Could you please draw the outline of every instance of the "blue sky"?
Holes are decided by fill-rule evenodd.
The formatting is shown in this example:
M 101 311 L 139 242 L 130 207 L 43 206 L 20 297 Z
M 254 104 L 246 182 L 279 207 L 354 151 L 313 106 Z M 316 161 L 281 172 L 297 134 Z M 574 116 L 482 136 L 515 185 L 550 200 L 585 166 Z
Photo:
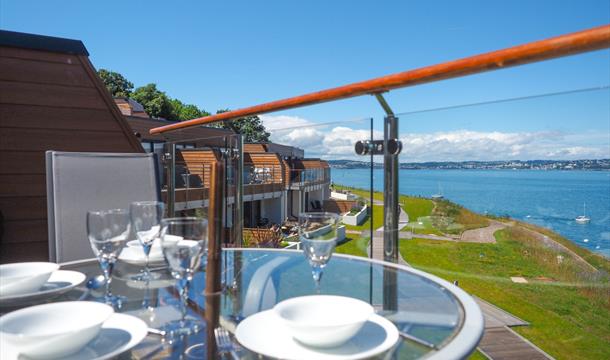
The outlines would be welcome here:
M 86 44 L 94 66 L 120 72 L 138 86 L 154 82 L 171 96 L 211 111 L 221 108 L 238 108 L 454 59 L 610 23 L 610 0 L 554 1 L 300 1 L 57 1 L 0 0 L 0 29 L 79 39 Z M 403 156 L 413 160 L 485 158 L 555 158 L 610 157 L 610 94 L 607 90 L 401 117 L 401 132 L 408 147 Z M 592 53 L 395 91 L 385 95 L 395 112 L 402 112 L 610 84 L 610 50 Z M 272 128 L 374 117 L 378 130 L 383 113 L 373 98 L 366 96 L 347 100 L 290 110 L 264 117 L 265 123 Z M 351 141 L 364 135 L 368 123 L 346 123 L 340 126 L 274 133 L 274 139 L 310 148 L 321 156 L 348 156 Z

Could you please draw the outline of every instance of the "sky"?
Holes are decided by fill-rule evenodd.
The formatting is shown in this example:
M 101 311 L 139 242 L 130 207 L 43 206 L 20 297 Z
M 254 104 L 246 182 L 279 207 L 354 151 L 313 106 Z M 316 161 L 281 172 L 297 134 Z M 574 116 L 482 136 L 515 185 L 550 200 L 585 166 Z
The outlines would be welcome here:
M 610 0 L 416 1 L 289 1 L 148 1 L 0 0 L 0 29 L 78 39 L 87 46 L 93 66 L 120 72 L 137 86 L 153 82 L 170 96 L 212 112 L 225 108 L 236 109 L 499 49 L 610 23 Z M 384 95 L 395 113 L 400 113 L 400 136 L 404 146 L 400 161 L 502 160 L 610 158 L 610 51 L 606 49 L 590 53 L 430 84 L 395 90 Z M 275 141 L 303 147 L 308 155 L 326 158 L 354 158 L 353 142 L 369 137 L 370 118 L 374 118 L 375 138 L 382 137 L 383 112 L 373 96 L 355 98 L 284 111 L 261 116 Z M 506 102 L 417 113 L 411 112 L 512 98 L 601 87 L 597 90 Z

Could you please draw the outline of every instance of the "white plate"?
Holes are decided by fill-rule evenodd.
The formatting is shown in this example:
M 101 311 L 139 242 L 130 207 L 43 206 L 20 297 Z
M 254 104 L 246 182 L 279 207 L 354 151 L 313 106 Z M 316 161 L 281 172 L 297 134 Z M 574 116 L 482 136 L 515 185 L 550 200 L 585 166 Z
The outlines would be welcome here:
M 146 264 L 146 260 L 145 256 L 144 251 L 141 247 L 129 246 L 123 248 L 119 257 L 120 260 L 133 265 L 140 265 L 142 266 Z M 161 251 L 151 251 L 149 261 L 149 265 L 158 265 L 166 262 Z
M 53 272 L 47 281 L 38 291 L 26 294 L 14 295 L 10 296 L 0 297 L 0 306 L 22 305 L 39 300 L 45 299 L 54 296 L 58 296 L 72 289 L 81 284 L 85 281 L 86 276 L 78 271 L 58 270 Z
M 140 343 L 147 335 L 148 331 L 148 327 L 144 321 L 133 316 L 119 313 L 115 313 L 103 324 L 99 334 L 87 346 L 77 353 L 62 359 L 65 360 L 100 360 L 112 358 L 132 348 Z
M 388 320 L 376 314 L 370 318 L 355 336 L 339 347 L 323 349 L 306 346 L 293 339 L 288 329 L 273 310 L 267 310 L 253 315 L 242 321 L 237 327 L 235 334 L 237 340 L 246 348 L 257 353 L 271 357 L 296 360 L 301 359 L 325 359 L 340 360 L 368 358 L 388 350 L 399 340 L 399 334 L 397 328 Z
M 138 345 L 147 335 L 148 331 L 148 327 L 144 321 L 133 316 L 124 314 L 115 313 L 109 319 L 105 321 L 98 335 L 83 348 L 78 352 L 67 357 L 63 357 L 62 360 L 102 360 L 112 358 Z M 9 348 L 8 344 L 1 344 L 3 350 L 0 354 L 3 360 L 28 360 L 29 358 L 22 356 L 16 357 L 16 349 L 12 347 Z

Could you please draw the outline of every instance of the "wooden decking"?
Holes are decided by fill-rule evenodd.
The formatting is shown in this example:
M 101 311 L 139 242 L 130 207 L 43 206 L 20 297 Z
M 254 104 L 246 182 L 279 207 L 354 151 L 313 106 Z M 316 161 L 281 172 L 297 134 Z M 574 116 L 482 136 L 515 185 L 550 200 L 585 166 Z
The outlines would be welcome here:
M 482 339 L 479 345 L 479 351 L 488 357 L 494 360 L 512 360 L 517 359 L 540 360 L 547 360 L 553 358 L 548 355 L 509 328 L 507 327 L 498 327 L 496 328 L 486 328 Z
M 508 360 L 519 359 L 544 360 L 553 359 L 552 357 L 512 330 L 510 327 L 517 326 L 527 326 L 529 323 L 481 299 L 474 297 L 477 303 L 483 312 L 485 323 L 484 335 L 477 349 L 489 358 L 495 360 Z

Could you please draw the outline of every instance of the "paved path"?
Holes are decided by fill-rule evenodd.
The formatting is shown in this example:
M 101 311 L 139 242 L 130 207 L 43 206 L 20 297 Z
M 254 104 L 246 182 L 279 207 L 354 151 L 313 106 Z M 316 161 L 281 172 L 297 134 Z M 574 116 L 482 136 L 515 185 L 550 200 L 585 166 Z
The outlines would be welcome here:
M 495 232 L 506 227 L 506 224 L 493 220 L 491 220 L 489 226 L 482 228 L 467 230 L 463 232 L 460 238 L 460 242 L 485 243 L 496 243 L 494 235 Z
M 398 236 L 402 239 L 410 239 L 413 237 L 417 238 L 433 240 L 448 241 L 453 241 L 457 243 L 458 239 L 450 237 L 431 234 L 421 234 L 417 233 L 413 234 L 409 231 L 405 231 L 407 232 L 400 232 Z
M 372 249 L 373 251 L 372 258 L 379 260 L 384 260 L 384 240 L 383 238 L 384 228 L 380 226 L 373 234 L 371 239 L 372 243 Z M 405 226 L 408 222 L 408 216 L 406 212 L 400 207 L 399 223 L 398 230 Z M 410 266 L 402 257 L 399 252 L 399 259 L 398 263 L 404 265 Z M 383 205 L 383 202 L 378 200 L 374 200 L 374 205 Z M 369 231 L 363 231 L 361 236 L 369 236 Z M 369 251 L 367 248 L 367 252 Z

